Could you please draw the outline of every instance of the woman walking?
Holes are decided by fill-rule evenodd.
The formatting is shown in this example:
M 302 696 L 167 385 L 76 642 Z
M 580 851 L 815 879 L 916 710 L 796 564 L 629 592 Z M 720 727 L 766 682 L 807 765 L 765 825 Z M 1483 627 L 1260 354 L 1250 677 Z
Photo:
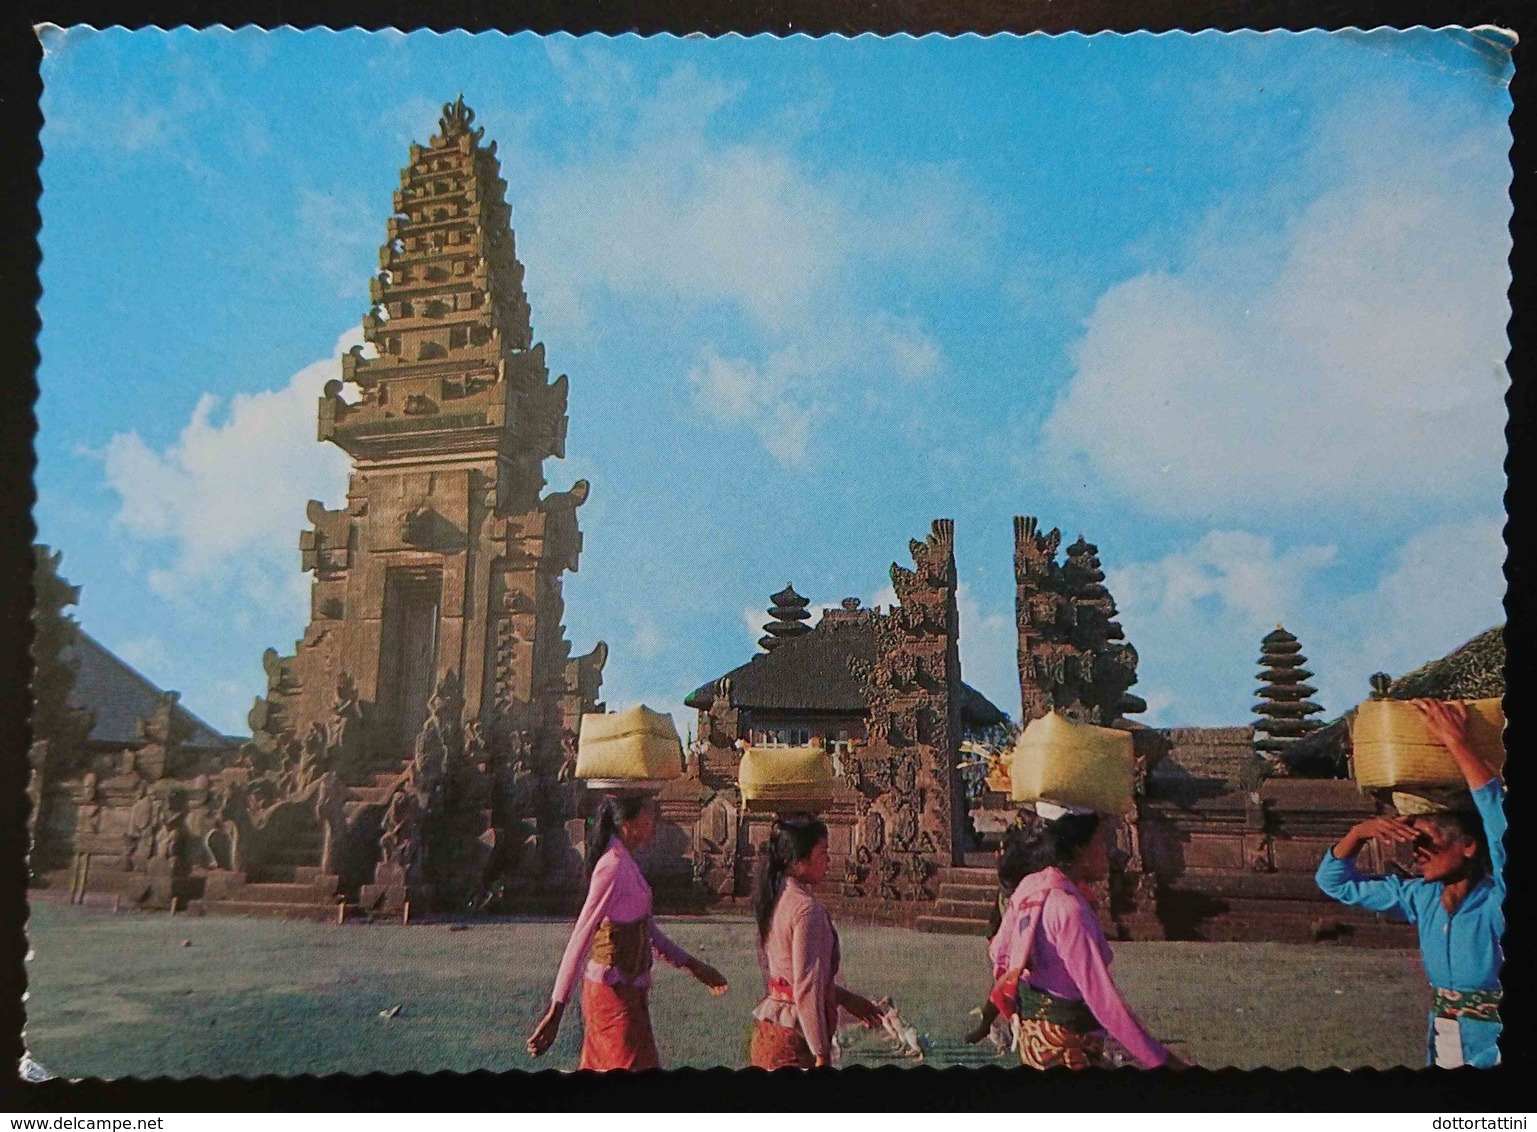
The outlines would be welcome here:
M 837 985 L 841 956 L 838 935 L 827 912 L 810 890 L 825 878 L 829 865 L 827 828 L 823 822 L 806 814 L 777 819 L 760 853 L 753 901 L 758 929 L 758 955 L 767 991 L 755 1010 L 750 1055 L 753 1067 L 772 1069 L 787 1067 L 811 1068 L 831 1065 L 832 1041 L 841 1007 L 867 1026 L 880 1024 L 880 1010 L 866 998 Z
M 1020 845 L 1027 872 L 1015 887 L 1000 927 L 990 946 L 996 980 L 991 1002 L 1003 1013 L 1017 1015 L 1021 1062 L 1037 1070 L 1061 1066 L 1076 1070 L 1111 1064 L 1104 1047 L 1111 1037 L 1143 1068 L 1183 1068 L 1186 1063 L 1153 1038 L 1125 1004 L 1108 970 L 1112 955 L 1093 908 L 1078 886 L 1103 880 L 1108 874 L 1108 853 L 1099 814 L 1038 803 L 1039 820 Z
M 1414 705 L 1425 715 L 1429 734 L 1453 756 L 1469 789 L 1473 809 L 1437 812 L 1413 817 L 1374 817 L 1355 825 L 1324 857 L 1315 876 L 1320 889 L 1337 900 L 1378 912 L 1397 912 L 1417 927 L 1424 966 L 1434 992 L 1427 1043 L 1428 1065 L 1490 1067 L 1499 1064 L 1500 1015 L 1505 851 L 1502 842 L 1506 827 L 1502 785 L 1466 740 L 1467 709 L 1455 701 L 1415 700 Z M 1412 844 L 1418 879 L 1362 876 L 1354 860 L 1367 839 Z
M 1024 831 L 1016 824 L 1006 830 L 998 850 L 996 868 L 999 888 L 994 907 L 990 910 L 988 932 L 989 948 L 1001 929 L 1014 891 L 1030 868 L 1033 854 L 1027 851 Z M 990 997 L 982 1004 L 980 1021 L 964 1038 L 969 1045 L 979 1043 L 991 1034 L 1000 1015 L 999 1007 Z
M 556 979 L 551 1005 L 526 1045 L 532 1057 L 541 1057 L 555 1040 L 566 1005 L 580 977 L 584 1034 L 580 1068 L 594 1070 L 660 1068 L 660 1063 L 649 1013 L 650 973 L 653 953 L 674 966 L 688 971 L 716 995 L 725 994 L 728 983 L 714 967 L 695 959 L 665 936 L 652 920 L 652 892 L 632 854 L 654 836 L 658 819 L 656 802 L 648 796 L 605 797 L 588 844 L 585 864 L 589 879 L 587 896 L 563 956 Z

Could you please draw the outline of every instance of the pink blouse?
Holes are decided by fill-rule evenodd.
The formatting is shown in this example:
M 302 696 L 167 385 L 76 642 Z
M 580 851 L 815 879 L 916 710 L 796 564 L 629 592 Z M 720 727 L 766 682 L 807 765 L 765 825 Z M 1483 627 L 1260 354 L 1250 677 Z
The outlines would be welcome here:
M 759 942 L 758 956 L 767 992 L 754 1011 L 754 1018 L 792 1029 L 799 1029 L 814 1055 L 830 1060 L 832 1032 L 837 1020 L 836 989 L 839 961 L 837 935 L 828 913 L 807 888 L 792 877 L 787 879 L 774 911 L 767 937 Z
M 1169 1051 L 1152 1037 L 1124 1003 L 1108 969 L 1113 955 L 1091 905 L 1060 869 L 1052 867 L 1026 877 L 1013 892 L 1000 927 L 989 948 L 995 981 L 1008 971 L 1024 968 L 1026 982 L 1033 988 L 1059 998 L 1084 1002 L 1106 1031 L 1146 1069 L 1163 1065 Z M 1041 920 L 1031 943 L 1031 923 L 1039 916 Z
M 625 981 L 623 973 L 615 967 L 589 962 L 582 973 L 582 965 L 598 927 L 606 919 L 616 923 L 632 923 L 650 918 L 652 911 L 652 891 L 634 859 L 619 839 L 614 837 L 594 869 L 585 901 L 563 955 L 551 1000 L 557 1003 L 567 1003 L 575 989 L 579 973 L 594 981 L 614 985 Z M 692 962 L 691 956 L 665 936 L 653 922 L 649 928 L 653 952 L 671 965 L 682 968 Z M 639 975 L 632 985 L 649 988 L 650 978 L 649 972 Z

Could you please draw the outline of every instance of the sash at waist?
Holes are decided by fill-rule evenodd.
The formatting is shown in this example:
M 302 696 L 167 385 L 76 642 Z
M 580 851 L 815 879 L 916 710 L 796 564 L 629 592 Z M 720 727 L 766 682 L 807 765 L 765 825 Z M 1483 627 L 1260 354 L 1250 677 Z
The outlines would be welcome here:
M 791 1029 L 800 1029 L 798 1006 L 791 983 L 786 979 L 777 976 L 769 978 L 765 995 L 754 1011 L 754 1016 L 757 1020 L 770 1022 Z M 828 985 L 823 1005 L 829 1033 L 836 1029 L 838 1007 L 835 987 Z
M 1087 1034 L 1100 1029 L 1100 1024 L 1085 1002 L 1058 997 L 1037 989 L 1022 980 L 1017 985 L 1018 1016 L 1022 1022 L 1031 1020 L 1048 1022 L 1078 1033 Z
M 1499 1023 L 1501 1020 L 1499 1010 L 1503 992 L 1499 989 L 1464 991 L 1434 988 L 1433 1014 L 1439 1018 L 1473 1020 Z
M 608 919 L 603 920 L 594 933 L 589 954 L 589 972 L 593 967 L 614 969 L 626 983 L 636 984 L 648 974 L 652 964 L 651 923 L 649 917 L 627 923 L 616 923 Z

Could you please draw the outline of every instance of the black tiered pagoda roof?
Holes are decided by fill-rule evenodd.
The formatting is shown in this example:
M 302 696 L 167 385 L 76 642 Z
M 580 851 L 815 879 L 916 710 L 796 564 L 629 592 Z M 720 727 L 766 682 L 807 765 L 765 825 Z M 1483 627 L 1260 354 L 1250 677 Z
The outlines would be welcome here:
M 867 620 L 826 618 L 799 636 L 780 637 L 772 651 L 756 654 L 750 661 L 697 688 L 685 698 L 684 705 L 697 710 L 708 710 L 722 678 L 730 681 L 730 702 L 733 707 L 755 710 L 862 715 L 868 710 L 859 681 L 850 670 L 849 660 L 873 664 L 878 656 L 874 628 Z M 981 729 L 1003 722 L 1007 716 L 980 693 L 962 682 L 962 720 L 969 729 Z

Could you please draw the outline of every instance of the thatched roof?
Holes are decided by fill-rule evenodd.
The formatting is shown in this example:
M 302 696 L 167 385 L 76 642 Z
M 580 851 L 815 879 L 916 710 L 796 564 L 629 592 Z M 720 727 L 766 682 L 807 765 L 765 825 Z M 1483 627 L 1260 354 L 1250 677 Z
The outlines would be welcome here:
M 1504 625 L 1489 629 L 1444 657 L 1430 662 L 1394 680 L 1387 691 L 1388 698 L 1486 699 L 1504 696 L 1505 690 L 1504 668 L 1506 660 Z
M 1429 662 L 1394 680 L 1387 686 L 1386 697 L 1394 699 L 1430 698 L 1443 699 L 1475 699 L 1501 697 L 1505 691 L 1504 669 L 1506 652 L 1503 634 L 1504 625 L 1487 630 L 1443 657 Z M 1282 756 L 1291 769 L 1315 774 L 1324 766 L 1343 767 L 1345 748 L 1349 741 L 1348 718 L 1342 716 L 1323 728 L 1290 744 Z
M 88 737 L 90 743 L 136 748 L 144 741 L 137 731 L 138 723 L 152 714 L 160 705 L 162 690 L 82 630 L 75 644 L 65 650 L 64 659 L 79 662 L 76 679 L 68 701 L 71 707 L 88 709 L 94 713 L 94 725 Z M 223 736 L 179 704 L 174 710 L 174 717 L 189 733 L 184 745 L 194 749 L 220 749 L 236 745 L 234 741 Z
M 685 705 L 696 710 L 708 710 L 721 679 L 730 680 L 730 702 L 733 707 L 760 710 L 863 715 L 868 709 L 859 680 L 851 672 L 849 661 L 872 666 L 878 657 L 874 629 L 867 621 L 824 618 L 813 630 L 797 637 L 780 638 L 773 651 L 756 654 L 750 661 L 697 688 L 685 698 Z M 982 729 L 1003 722 L 1007 716 L 978 691 L 962 683 L 961 717 L 968 728 Z

